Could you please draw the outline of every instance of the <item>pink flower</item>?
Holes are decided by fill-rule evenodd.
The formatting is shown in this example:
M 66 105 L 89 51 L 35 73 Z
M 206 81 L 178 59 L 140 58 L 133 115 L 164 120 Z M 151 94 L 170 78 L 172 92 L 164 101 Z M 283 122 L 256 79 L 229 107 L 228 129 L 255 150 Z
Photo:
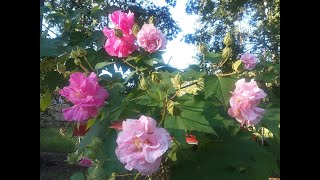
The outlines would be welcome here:
M 119 132 L 118 136 L 116 141 L 118 145 L 115 151 L 116 154 L 121 163 L 125 164 L 125 168 L 128 170 L 136 169 L 144 175 L 149 175 L 155 172 L 159 169 L 161 161 L 162 156 L 171 145 L 171 138 L 169 133 L 163 128 L 156 128 L 156 121 L 150 117 L 142 116 L 138 119 L 128 119 L 122 123 L 123 131 Z
M 105 27 L 103 30 L 104 35 L 107 37 L 108 37 L 105 45 L 105 49 L 108 54 L 112 56 L 122 57 L 126 57 L 138 48 L 135 43 L 135 41 L 136 37 L 131 33 L 130 34 L 124 33 L 123 33 L 122 37 L 117 37 L 115 34 L 115 30 L 109 30 L 109 29 Z
M 138 45 L 144 48 L 147 51 L 151 53 L 152 53 L 160 49 L 164 49 L 166 45 L 166 39 L 164 35 L 152 24 L 144 24 L 139 32 L 138 31 L 137 38 Z
M 104 35 L 108 38 L 105 45 L 105 49 L 108 54 L 112 56 L 122 57 L 126 57 L 138 48 L 136 44 L 135 43 L 136 38 L 134 34 L 132 32 L 132 28 L 134 24 L 134 13 L 128 12 L 130 13 L 124 13 L 120 11 L 115 11 L 110 15 L 110 19 L 111 19 L 115 26 L 115 28 L 113 29 L 108 29 L 106 26 L 103 30 Z
M 228 114 L 233 117 L 235 117 L 237 121 L 241 123 L 241 125 L 246 124 L 250 125 L 254 125 L 260 122 L 264 113 L 264 109 L 257 107 L 259 104 L 261 99 L 265 97 L 266 97 L 266 95 L 264 91 L 258 87 L 256 83 L 253 79 L 249 82 L 246 82 L 244 78 L 239 80 L 238 80 L 235 85 L 236 85 L 236 89 L 232 92 L 231 92 L 233 96 L 231 97 L 229 102 L 231 107 L 228 110 Z
M 124 13 L 119 10 L 114 12 L 113 12 L 110 17 L 113 23 L 115 24 L 116 28 L 120 29 L 124 32 L 128 34 L 131 30 L 134 24 L 134 12 L 133 14 L 130 10 L 129 13 Z
M 259 62 L 257 58 L 252 54 L 244 53 L 246 54 L 241 55 L 240 59 L 241 59 L 244 64 L 245 69 L 249 70 L 253 70 L 257 64 Z
M 74 121 L 72 120 L 80 121 L 84 121 L 96 116 L 98 111 L 98 108 L 104 105 L 104 102 L 109 96 L 108 92 L 98 84 L 98 80 L 96 74 L 92 72 L 88 77 L 82 73 L 76 72 L 71 75 L 69 80 L 70 84 L 59 91 L 60 95 L 65 97 L 67 100 L 71 101 L 74 105 L 73 107 L 62 109 L 64 117 L 67 121 Z
M 83 157 L 78 163 L 80 166 L 85 167 L 90 167 L 92 164 L 92 160 L 86 157 Z

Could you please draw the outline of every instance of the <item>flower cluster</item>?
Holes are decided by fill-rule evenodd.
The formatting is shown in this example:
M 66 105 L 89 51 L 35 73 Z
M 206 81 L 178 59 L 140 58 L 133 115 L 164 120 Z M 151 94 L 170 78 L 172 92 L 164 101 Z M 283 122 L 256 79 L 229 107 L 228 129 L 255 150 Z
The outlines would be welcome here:
M 119 133 L 116 141 L 118 146 L 115 151 L 116 155 L 121 163 L 125 164 L 125 168 L 128 170 L 136 169 L 144 175 L 149 175 L 155 172 L 159 169 L 162 157 L 162 156 L 171 145 L 171 138 L 169 133 L 163 128 L 156 128 L 156 121 L 150 117 L 142 116 L 138 119 L 128 119 L 122 122 L 122 131 Z
M 246 54 L 241 55 L 240 59 L 244 64 L 244 68 L 247 70 L 253 70 L 256 66 L 258 63 L 259 62 L 257 58 L 252 54 L 244 53 Z
M 115 11 L 109 16 L 115 27 L 114 29 L 110 29 L 106 27 L 103 30 L 104 35 L 108 38 L 105 44 L 105 49 L 108 54 L 112 56 L 122 57 L 126 57 L 133 52 L 138 49 L 138 46 L 140 46 L 150 53 L 152 53 L 158 50 L 165 48 L 166 44 L 166 39 L 164 35 L 152 24 L 144 24 L 139 32 L 135 35 L 133 31 L 134 23 L 134 13 L 130 12 L 126 13 L 119 11 Z M 135 43 L 136 39 L 138 44 L 138 45 Z
M 59 91 L 60 95 L 64 97 L 75 105 L 71 107 L 63 109 L 63 115 L 65 120 L 70 121 L 85 121 L 96 116 L 98 112 L 98 108 L 104 105 L 105 100 L 109 97 L 107 90 L 103 88 L 98 84 L 98 80 L 96 74 L 92 72 L 88 77 L 84 74 L 79 72 L 74 72 L 76 73 L 71 74 L 69 80 L 70 84 Z
M 252 79 L 250 82 L 246 82 L 244 78 L 239 80 L 238 80 L 235 85 L 236 85 L 234 92 L 231 92 L 233 96 L 230 99 L 230 106 L 231 106 L 228 110 L 228 114 L 233 117 L 239 122 L 240 122 L 242 126 L 243 124 L 254 125 L 260 122 L 264 113 L 264 109 L 257 107 L 259 104 L 261 99 L 265 97 L 266 97 L 266 93 L 261 89 L 257 86 L 256 82 Z

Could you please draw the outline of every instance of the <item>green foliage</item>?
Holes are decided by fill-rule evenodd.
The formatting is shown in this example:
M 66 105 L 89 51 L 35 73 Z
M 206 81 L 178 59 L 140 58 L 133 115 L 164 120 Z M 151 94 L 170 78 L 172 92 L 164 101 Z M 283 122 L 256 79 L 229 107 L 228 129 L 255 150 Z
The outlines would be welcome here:
M 82 172 L 78 172 L 76 173 L 70 177 L 70 180 L 85 180 L 86 179 L 83 173 Z
M 204 88 L 205 96 L 207 97 L 211 95 L 212 95 L 218 98 L 226 108 L 227 108 L 229 104 L 229 100 L 231 96 L 230 90 L 231 91 L 233 91 L 235 87 L 235 85 L 236 79 L 233 77 L 228 77 L 230 76 L 225 77 L 221 77 L 216 75 L 209 75 L 211 76 L 206 76 L 204 83 Z
M 50 105 L 52 100 L 51 97 L 51 93 L 49 91 L 45 91 L 47 92 L 40 98 L 40 109 L 41 111 L 45 111 L 49 105 Z
M 172 166 L 172 178 L 175 179 L 237 179 L 268 179 L 274 167 L 274 159 L 271 154 L 252 141 L 247 141 L 241 133 L 234 137 L 225 138 L 222 142 L 212 142 L 207 144 L 196 152 L 189 153 L 184 151 L 178 151 L 177 157 L 178 161 Z

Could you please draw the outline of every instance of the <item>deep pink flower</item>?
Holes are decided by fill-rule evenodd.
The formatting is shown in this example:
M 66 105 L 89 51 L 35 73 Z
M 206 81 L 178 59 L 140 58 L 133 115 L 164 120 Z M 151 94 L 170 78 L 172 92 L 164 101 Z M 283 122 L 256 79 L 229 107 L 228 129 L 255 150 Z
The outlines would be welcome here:
M 138 48 L 136 44 L 135 43 L 136 38 L 134 34 L 132 32 L 132 28 L 134 24 L 134 13 L 128 12 L 130 13 L 124 13 L 119 10 L 114 12 L 110 15 L 110 18 L 115 26 L 115 28 L 113 29 L 108 29 L 106 26 L 103 30 L 104 35 L 108 38 L 105 45 L 105 49 L 108 54 L 112 56 L 122 57 L 126 57 Z
M 83 157 L 78 163 L 80 166 L 85 167 L 90 167 L 92 164 L 92 160 L 86 157 Z
M 241 55 L 240 59 L 241 59 L 244 64 L 245 69 L 249 70 L 253 70 L 256 66 L 258 63 L 259 62 L 257 58 L 252 54 L 244 53 L 246 54 Z
M 105 101 L 109 96 L 108 92 L 98 84 L 98 80 L 96 74 L 92 72 L 87 78 L 85 74 L 78 72 L 76 72 L 71 75 L 69 80 L 70 84 L 59 91 L 60 95 L 65 97 L 65 98 L 70 101 L 75 105 L 72 107 L 63 109 L 63 113 L 64 117 L 67 121 L 84 121 L 96 116 L 98 111 L 99 107 L 103 106 Z
M 110 18 L 116 27 L 117 29 L 121 29 L 124 32 L 128 34 L 131 30 L 134 24 L 134 12 L 133 14 L 130 10 L 128 13 L 124 13 L 119 10 L 114 12 L 113 12 L 110 17 Z
M 116 141 L 118 145 L 115 152 L 119 160 L 124 164 L 126 169 L 131 171 L 132 169 L 136 169 L 144 175 L 148 175 L 154 173 L 159 169 L 161 161 L 162 156 L 171 145 L 171 138 L 169 133 L 163 128 L 156 128 L 156 121 L 150 117 L 142 116 L 138 119 L 128 119 L 122 123 L 123 131 L 119 132 L 118 136 Z
M 144 24 L 139 32 L 138 31 L 137 38 L 138 45 L 144 48 L 147 51 L 151 53 L 152 53 L 160 49 L 164 49 L 166 45 L 166 39 L 164 35 L 152 24 Z
M 231 92 L 233 96 L 231 97 L 229 102 L 231 107 L 228 110 L 228 114 L 233 117 L 235 117 L 237 121 L 241 123 L 241 125 L 245 124 L 252 125 L 259 123 L 265 110 L 256 106 L 260 105 L 259 104 L 261 99 L 265 97 L 266 97 L 266 95 L 264 91 L 258 87 L 256 83 L 253 79 L 249 82 L 246 82 L 244 78 L 239 80 L 234 84 L 236 85 L 236 89 L 232 92 Z
M 138 48 L 136 44 L 135 43 L 136 38 L 132 33 L 128 34 L 127 33 L 123 33 L 122 37 L 117 37 L 115 34 L 115 30 L 111 30 L 106 27 L 103 30 L 104 35 L 107 37 L 108 37 L 105 45 L 105 49 L 108 54 L 112 56 L 122 57 L 126 57 Z

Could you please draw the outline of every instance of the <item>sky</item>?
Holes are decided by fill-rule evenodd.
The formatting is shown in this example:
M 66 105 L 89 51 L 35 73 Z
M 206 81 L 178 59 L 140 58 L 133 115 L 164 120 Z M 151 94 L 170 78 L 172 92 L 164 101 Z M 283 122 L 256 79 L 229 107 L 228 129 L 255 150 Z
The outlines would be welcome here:
M 191 64 L 198 63 L 194 57 L 196 54 L 196 46 L 191 44 L 184 43 L 183 38 L 184 35 L 195 32 L 196 22 L 198 15 L 188 15 L 185 11 L 185 7 L 187 0 L 178 0 L 175 7 L 170 7 L 170 12 L 173 18 L 177 23 L 182 30 L 177 36 L 176 38 L 171 41 L 168 41 L 166 48 L 166 52 L 162 56 L 166 64 L 170 60 L 169 64 L 174 67 L 181 69 L 187 68 Z M 165 0 L 152 0 L 155 5 L 161 6 L 165 6 L 166 4 Z

